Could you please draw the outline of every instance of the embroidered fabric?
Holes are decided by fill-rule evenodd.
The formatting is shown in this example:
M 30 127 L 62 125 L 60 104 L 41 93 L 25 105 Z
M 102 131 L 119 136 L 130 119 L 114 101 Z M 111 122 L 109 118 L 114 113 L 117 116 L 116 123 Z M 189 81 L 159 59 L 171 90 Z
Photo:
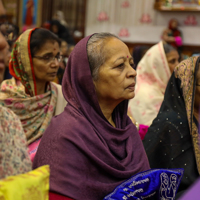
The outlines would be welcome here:
M 196 84 L 196 76 L 199 65 L 200 57 L 192 57 L 181 62 L 176 68 L 169 81 L 165 94 L 164 100 L 157 116 L 148 130 L 143 142 L 150 164 L 151 168 L 184 168 L 184 173 L 182 181 L 179 188 L 179 192 L 186 190 L 199 176 L 200 168 L 200 154 L 198 124 L 193 115 L 194 107 L 194 99 Z
M 144 200 L 142 199 L 151 200 L 174 200 L 176 195 L 177 190 L 179 186 L 183 173 L 184 170 L 182 169 L 164 170 L 166 169 L 154 169 L 139 173 L 121 184 L 110 194 L 103 199 L 106 200 Z

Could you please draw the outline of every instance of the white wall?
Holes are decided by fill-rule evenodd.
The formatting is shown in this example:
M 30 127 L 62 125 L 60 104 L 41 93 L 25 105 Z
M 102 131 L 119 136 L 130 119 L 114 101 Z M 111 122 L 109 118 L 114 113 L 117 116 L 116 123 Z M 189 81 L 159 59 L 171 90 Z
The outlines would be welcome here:
M 121 39 L 127 42 L 140 43 L 156 43 L 160 40 L 162 31 L 168 26 L 168 23 L 171 18 L 175 18 L 179 21 L 180 25 L 179 27 L 182 32 L 183 36 L 183 44 L 187 45 L 191 45 L 200 46 L 200 12 L 162 12 L 154 10 L 153 5 L 155 0 L 129 0 L 130 6 L 127 10 L 127 12 L 121 9 L 121 3 L 125 0 L 88 0 L 87 8 L 87 12 L 85 34 L 86 36 L 92 34 L 96 32 L 103 32 L 107 31 L 118 35 L 120 29 L 124 27 L 128 28 L 130 35 L 129 37 L 122 37 Z M 152 20 L 151 24 L 143 24 L 139 22 L 140 16 L 141 18 L 141 13 L 150 13 Z M 184 22 L 189 15 L 195 16 L 197 22 L 197 26 L 189 26 L 184 24 Z M 97 19 L 98 13 L 101 11 L 106 11 L 109 17 L 108 21 L 99 22 Z M 104 8 L 105 1 L 107 3 Z M 122 10 L 122 13 L 119 12 Z

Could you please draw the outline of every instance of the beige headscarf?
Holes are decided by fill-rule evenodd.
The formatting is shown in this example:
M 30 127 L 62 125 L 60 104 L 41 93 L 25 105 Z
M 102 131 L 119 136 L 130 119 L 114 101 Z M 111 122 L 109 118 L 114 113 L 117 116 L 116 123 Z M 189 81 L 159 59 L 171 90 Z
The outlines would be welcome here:
M 164 97 L 164 93 L 169 79 L 171 74 L 166 57 L 164 50 L 162 41 L 149 49 L 139 63 L 137 69 L 136 86 L 136 90 L 135 97 L 129 101 L 129 110 L 134 118 L 138 123 L 150 126 L 153 120 L 157 115 Z

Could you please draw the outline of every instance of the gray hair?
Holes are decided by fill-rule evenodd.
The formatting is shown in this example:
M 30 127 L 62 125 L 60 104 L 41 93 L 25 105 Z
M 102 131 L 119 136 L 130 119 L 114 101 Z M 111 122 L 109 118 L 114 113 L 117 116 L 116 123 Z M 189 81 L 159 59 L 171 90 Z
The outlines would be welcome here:
M 165 52 L 165 54 L 170 53 L 172 51 L 177 51 L 173 46 L 167 43 L 163 43 L 163 47 Z
M 106 60 L 106 54 L 104 46 L 105 46 L 105 42 L 107 42 L 107 40 L 112 38 L 116 38 L 120 40 L 116 35 L 110 33 L 104 32 L 100 33 L 97 33 L 91 36 L 87 44 L 87 53 L 92 77 L 94 81 L 98 79 L 98 75 L 100 66 L 102 66 Z

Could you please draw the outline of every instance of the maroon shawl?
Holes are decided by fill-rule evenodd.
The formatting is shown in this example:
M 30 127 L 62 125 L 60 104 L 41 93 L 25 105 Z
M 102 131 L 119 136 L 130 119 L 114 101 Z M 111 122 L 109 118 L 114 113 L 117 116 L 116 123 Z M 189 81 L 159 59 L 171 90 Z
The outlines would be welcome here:
M 100 108 L 92 79 L 86 50 L 89 37 L 86 37 L 79 42 L 71 54 L 64 75 L 62 87 L 64 96 L 68 103 L 64 112 L 53 118 L 49 126 L 43 136 L 34 161 L 34 168 L 46 164 L 50 164 L 50 190 L 69 197 L 75 199 L 99 200 L 111 192 L 117 186 L 125 180 L 142 171 L 149 169 L 149 164 L 139 135 L 136 128 L 127 115 L 127 110 L 128 100 L 121 102 L 115 109 L 113 113 L 113 118 L 117 128 L 113 127 L 104 116 Z

